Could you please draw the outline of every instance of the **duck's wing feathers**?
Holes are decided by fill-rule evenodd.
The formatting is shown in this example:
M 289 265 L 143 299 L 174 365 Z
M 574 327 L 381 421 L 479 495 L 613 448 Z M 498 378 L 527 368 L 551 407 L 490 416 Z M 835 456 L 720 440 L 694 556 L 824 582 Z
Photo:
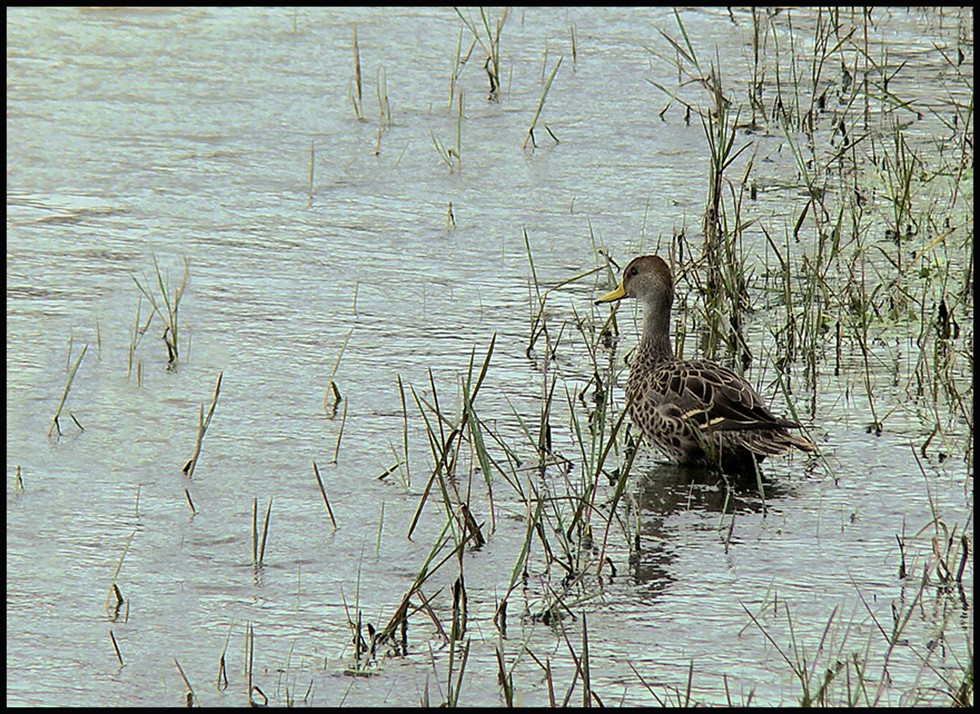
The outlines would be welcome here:
M 799 427 L 796 423 L 778 418 L 769 411 L 751 385 L 741 377 L 725 367 L 706 360 L 693 360 L 663 364 L 653 375 L 655 391 L 663 396 L 663 404 L 671 404 L 681 411 L 679 417 L 698 426 L 702 430 L 719 431 L 790 428 Z

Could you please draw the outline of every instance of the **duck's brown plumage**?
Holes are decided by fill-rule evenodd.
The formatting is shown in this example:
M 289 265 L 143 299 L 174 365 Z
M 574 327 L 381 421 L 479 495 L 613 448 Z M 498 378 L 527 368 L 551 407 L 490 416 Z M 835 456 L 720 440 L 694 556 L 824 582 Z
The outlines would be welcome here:
M 730 474 L 754 474 L 755 464 L 767 456 L 782 453 L 792 448 L 808 451 L 816 449 L 811 442 L 788 431 L 801 425 L 774 416 L 749 383 L 726 367 L 707 360 L 678 360 L 671 349 L 670 318 L 674 292 L 672 272 L 661 258 L 652 255 L 635 258 L 627 267 L 617 288 L 598 299 L 596 303 L 617 301 L 627 297 L 637 298 L 644 303 L 643 334 L 634 355 L 626 388 L 627 403 L 631 419 L 649 441 L 674 460 L 683 464 L 715 466 Z

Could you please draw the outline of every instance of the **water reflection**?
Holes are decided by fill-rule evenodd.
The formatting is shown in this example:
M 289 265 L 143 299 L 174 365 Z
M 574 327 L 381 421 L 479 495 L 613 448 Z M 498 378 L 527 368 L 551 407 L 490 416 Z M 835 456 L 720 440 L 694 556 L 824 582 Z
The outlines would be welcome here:
M 676 515 L 710 516 L 718 531 L 718 540 L 724 543 L 726 553 L 740 514 L 767 514 L 773 502 L 791 497 L 793 490 L 792 484 L 762 472 L 760 481 L 727 477 L 707 469 L 650 461 L 633 474 L 636 483 L 634 495 L 639 525 L 639 530 L 631 560 L 631 573 L 634 583 L 641 586 L 638 591 L 643 597 L 654 599 L 676 579 L 676 568 L 672 567 L 677 551 L 685 544 L 677 542 L 678 536 L 688 532 L 677 528 Z

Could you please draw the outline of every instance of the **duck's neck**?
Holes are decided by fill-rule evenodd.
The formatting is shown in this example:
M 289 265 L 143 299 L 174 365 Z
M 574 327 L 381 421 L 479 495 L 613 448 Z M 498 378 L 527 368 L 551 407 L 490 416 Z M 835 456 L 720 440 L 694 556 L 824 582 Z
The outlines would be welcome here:
M 644 307 L 643 330 L 641 339 L 638 349 L 638 355 L 644 360 L 656 364 L 675 359 L 670 338 L 670 308 L 664 309 L 663 305 L 653 305 L 648 303 Z

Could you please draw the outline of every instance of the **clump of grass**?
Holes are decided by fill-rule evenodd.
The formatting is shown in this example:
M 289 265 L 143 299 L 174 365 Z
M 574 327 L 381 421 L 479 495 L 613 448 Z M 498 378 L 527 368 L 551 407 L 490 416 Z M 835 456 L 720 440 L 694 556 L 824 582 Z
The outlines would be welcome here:
M 402 598 L 388 622 L 378 635 L 377 640 L 378 644 L 386 644 L 393 654 L 407 654 L 407 626 L 413 599 L 421 601 L 413 612 L 421 611 L 428 615 L 442 636 L 444 641 L 448 643 L 449 639 L 438 619 L 433 612 L 422 592 L 422 587 L 451 559 L 463 550 L 471 535 L 465 533 L 446 554 L 439 561 L 435 560 L 449 544 L 453 542 L 453 518 L 448 518 L 441 531 L 420 567 L 414 580 Z M 396 638 L 400 630 L 401 634 L 400 640 Z
M 165 277 L 160 268 L 155 255 L 152 256 L 156 280 L 157 291 L 150 290 L 150 281 L 145 278 L 142 283 L 135 275 L 133 279 L 141 293 L 147 298 L 153 309 L 153 314 L 159 316 L 164 323 L 164 332 L 162 336 L 168 350 L 168 370 L 175 371 L 179 358 L 179 318 L 179 306 L 189 280 L 189 262 L 185 257 L 184 264 L 184 270 L 181 280 L 175 287 L 169 284 L 169 274 Z
M 489 84 L 488 100 L 492 102 L 499 102 L 500 76 L 500 36 L 509 12 L 509 8 L 503 8 L 499 15 L 492 23 L 485 8 L 479 8 L 479 25 L 471 19 L 463 15 L 461 11 L 457 6 L 454 10 L 486 54 L 486 60 L 484 66 Z
M 413 387 L 412 392 L 425 423 L 435 467 L 426 485 L 409 528 L 408 537 L 414 531 L 433 485 L 437 484 L 443 499 L 443 504 L 450 518 L 457 521 L 463 533 L 473 540 L 477 547 L 486 542 L 480 526 L 472 515 L 468 497 L 464 499 L 460 493 L 457 483 L 456 472 L 464 437 L 468 435 L 485 480 L 490 504 L 491 528 L 494 527 L 492 482 L 491 475 L 495 470 L 486 451 L 482 426 L 474 408 L 475 398 L 485 378 L 496 340 L 495 334 L 492 339 L 479 374 L 474 381 L 473 374 L 475 353 L 471 353 L 469 371 L 462 386 L 463 398 L 463 408 L 457 422 L 447 436 L 445 426 L 453 423 L 445 417 L 440 406 L 437 389 L 430 369 L 431 403 L 426 402 Z M 428 413 L 433 415 L 437 428 L 432 426 Z

